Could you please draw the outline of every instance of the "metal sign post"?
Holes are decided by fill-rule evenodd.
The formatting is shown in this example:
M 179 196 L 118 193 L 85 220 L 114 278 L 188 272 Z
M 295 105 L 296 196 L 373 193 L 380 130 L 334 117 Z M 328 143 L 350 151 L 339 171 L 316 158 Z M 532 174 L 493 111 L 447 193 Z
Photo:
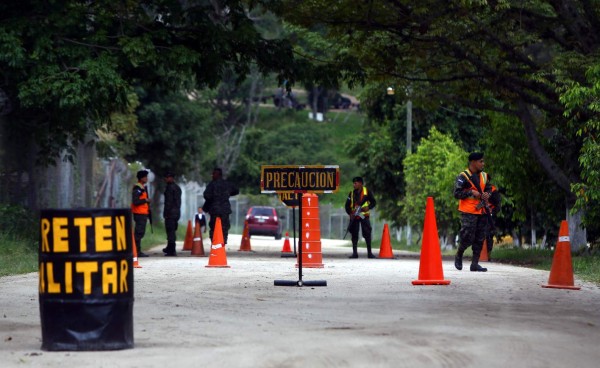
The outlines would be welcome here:
M 293 166 L 285 166 L 267 165 L 261 167 L 261 193 L 297 193 L 299 197 L 298 205 L 299 209 L 299 229 L 301 229 L 302 219 L 302 205 L 304 193 L 335 193 L 339 189 L 340 175 L 338 165 L 333 165 L 323 166 L 319 165 Z M 298 250 L 298 280 L 274 280 L 274 286 L 327 286 L 326 280 L 318 280 L 306 281 L 302 280 L 303 273 L 302 264 L 302 257 L 303 245 L 302 236 L 300 236 Z

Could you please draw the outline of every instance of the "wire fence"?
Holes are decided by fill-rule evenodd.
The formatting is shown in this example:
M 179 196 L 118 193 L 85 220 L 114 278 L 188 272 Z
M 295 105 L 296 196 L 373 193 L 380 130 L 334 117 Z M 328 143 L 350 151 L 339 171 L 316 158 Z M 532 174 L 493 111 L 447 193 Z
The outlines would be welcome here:
M 336 207 L 329 203 L 319 203 L 320 230 L 322 238 L 339 239 L 344 237 L 349 221 L 349 217 L 343 208 Z M 275 208 L 282 222 L 283 233 L 289 232 L 290 236 L 293 234 L 294 226 L 293 221 L 296 220 L 296 232 L 299 233 L 298 225 L 299 215 L 298 208 L 290 208 L 281 203 L 278 198 L 274 197 L 270 205 Z M 249 201 L 247 197 L 241 195 L 231 199 L 232 207 L 231 223 L 234 230 L 241 233 L 247 211 L 254 204 Z M 373 230 L 372 232 L 374 237 L 379 237 L 383 230 L 384 222 L 380 220 L 377 211 L 373 209 L 370 217 Z M 347 239 L 351 239 L 348 235 Z

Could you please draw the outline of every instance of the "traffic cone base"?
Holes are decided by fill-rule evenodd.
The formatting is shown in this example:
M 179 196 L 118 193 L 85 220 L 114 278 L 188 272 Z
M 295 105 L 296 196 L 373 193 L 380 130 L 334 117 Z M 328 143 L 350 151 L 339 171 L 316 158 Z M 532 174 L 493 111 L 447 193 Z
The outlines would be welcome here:
M 211 250 L 209 257 L 209 263 L 204 267 L 215 268 L 228 268 L 231 267 L 227 265 L 227 260 L 223 237 L 221 221 L 220 217 L 217 217 L 212 241 Z
M 418 280 L 411 281 L 413 285 L 446 285 L 450 284 L 450 280 L 445 280 L 443 273 L 441 253 L 434 207 L 433 197 L 428 197 L 427 200 L 424 225 L 422 245 L 420 259 L 419 276 Z
M 383 259 L 393 259 L 394 257 L 392 252 L 391 241 L 388 224 L 386 223 L 384 226 L 379 253 L 378 258 Z
M 414 285 L 449 285 L 451 281 L 449 280 L 413 280 L 412 283 Z
M 542 285 L 543 288 L 549 288 L 562 289 L 579 290 L 582 288 L 577 286 L 558 285 L 554 285 L 546 284 L 547 285 Z
M 557 245 L 554 253 L 548 284 L 541 286 L 545 288 L 580 290 L 580 287 L 574 285 L 574 280 L 572 264 L 570 238 L 569 240 L 568 222 L 564 220 L 561 223 Z

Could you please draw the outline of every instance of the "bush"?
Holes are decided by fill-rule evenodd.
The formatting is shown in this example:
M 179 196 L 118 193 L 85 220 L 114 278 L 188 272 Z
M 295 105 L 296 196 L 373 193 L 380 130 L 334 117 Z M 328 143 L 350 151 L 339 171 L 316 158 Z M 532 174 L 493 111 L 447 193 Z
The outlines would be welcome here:
M 38 232 L 38 228 L 32 212 L 20 206 L 0 204 L 0 232 L 6 236 L 17 238 L 33 239 L 37 238 Z

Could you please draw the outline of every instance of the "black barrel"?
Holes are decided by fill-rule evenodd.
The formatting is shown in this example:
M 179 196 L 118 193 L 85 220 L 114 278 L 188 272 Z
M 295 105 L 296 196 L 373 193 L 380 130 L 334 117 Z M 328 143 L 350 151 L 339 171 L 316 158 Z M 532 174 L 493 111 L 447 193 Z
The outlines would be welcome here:
M 83 351 L 128 349 L 134 347 L 133 330 L 133 274 L 131 213 L 129 209 L 47 209 L 40 212 L 39 267 L 39 296 L 42 336 L 42 349 L 50 351 Z

